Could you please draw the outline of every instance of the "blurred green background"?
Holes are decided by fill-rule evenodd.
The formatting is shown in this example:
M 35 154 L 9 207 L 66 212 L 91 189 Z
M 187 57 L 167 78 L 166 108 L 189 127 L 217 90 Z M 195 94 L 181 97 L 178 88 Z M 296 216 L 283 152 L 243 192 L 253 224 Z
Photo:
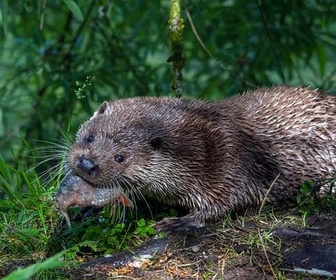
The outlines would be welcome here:
M 171 67 L 167 60 L 170 55 L 168 24 L 170 1 L 110 0 L 89 0 L 76 2 L 83 16 L 83 21 L 69 6 L 69 1 L 54 0 L 18 1 L 0 0 L 2 15 L 0 37 L 0 156 L 11 165 L 24 164 L 30 167 L 32 158 L 31 151 L 45 147 L 44 141 L 57 143 L 67 135 L 71 140 L 81 122 L 87 119 L 103 100 L 148 95 L 161 96 L 170 95 L 170 84 L 172 80 Z M 218 99 L 250 89 L 276 84 L 307 85 L 333 91 L 335 85 L 336 63 L 336 4 L 330 0 L 280 0 L 231 0 L 217 1 L 200 0 L 196 1 L 182 1 L 182 16 L 184 20 L 184 54 L 186 61 L 184 70 L 183 91 L 184 98 Z M 202 40 L 210 54 L 200 45 Z

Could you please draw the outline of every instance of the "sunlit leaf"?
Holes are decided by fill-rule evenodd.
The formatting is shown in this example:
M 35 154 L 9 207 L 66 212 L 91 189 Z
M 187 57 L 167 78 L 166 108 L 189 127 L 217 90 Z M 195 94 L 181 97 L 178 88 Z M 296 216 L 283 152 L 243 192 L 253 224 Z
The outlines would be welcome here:
M 83 21 L 83 15 L 79 7 L 75 1 L 69 0 L 63 0 L 64 2 L 68 7 L 72 13 L 73 13 L 77 20 L 82 21 Z
M 32 278 L 32 276 L 41 271 L 49 269 L 53 269 L 61 267 L 65 265 L 65 262 L 64 262 L 59 259 L 63 256 L 63 252 L 61 252 L 51 257 L 40 263 L 34 264 L 29 266 L 25 268 L 24 269 L 20 268 L 8 275 L 8 276 L 2 279 L 7 280 L 15 280 L 19 279 L 24 280 L 28 280 Z

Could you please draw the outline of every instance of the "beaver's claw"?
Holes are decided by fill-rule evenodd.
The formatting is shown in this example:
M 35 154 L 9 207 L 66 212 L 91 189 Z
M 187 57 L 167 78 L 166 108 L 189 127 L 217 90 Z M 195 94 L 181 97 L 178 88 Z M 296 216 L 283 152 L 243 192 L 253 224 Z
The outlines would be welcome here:
M 191 220 L 184 217 L 178 218 L 174 217 L 176 218 L 166 218 L 162 220 L 157 222 L 154 226 L 158 232 L 164 232 L 168 234 L 177 233 L 186 233 L 190 231 L 195 230 L 199 228 L 204 227 L 204 224 L 199 222 L 191 221 Z

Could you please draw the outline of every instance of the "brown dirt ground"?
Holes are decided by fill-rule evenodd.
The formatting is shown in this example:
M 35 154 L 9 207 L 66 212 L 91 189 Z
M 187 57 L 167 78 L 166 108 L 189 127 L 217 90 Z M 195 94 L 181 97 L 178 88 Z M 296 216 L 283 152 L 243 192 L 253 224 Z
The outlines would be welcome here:
M 327 214 L 313 215 L 306 218 L 301 215 L 289 214 L 285 212 L 265 212 L 261 216 L 253 215 L 241 216 L 234 220 L 228 220 L 210 225 L 201 230 L 185 235 L 168 236 L 159 240 L 150 240 L 138 248 L 134 248 L 132 252 L 128 251 L 117 253 L 108 258 L 89 259 L 83 264 L 87 268 L 71 269 L 62 269 L 57 272 L 66 279 L 85 279 L 89 280 L 100 279 L 163 279 L 167 280 L 184 279 L 302 279 L 335 279 L 336 271 L 336 236 L 335 209 Z M 31 260 L 15 260 L 0 268 L 0 278 L 19 267 L 25 267 L 35 262 Z M 139 259 L 139 255 L 149 254 L 146 259 Z M 308 274 L 314 272 L 314 268 L 317 275 Z
M 235 220 L 214 224 L 199 232 L 185 236 L 176 236 L 169 238 L 167 249 L 162 253 L 153 258 L 140 261 L 129 260 L 116 262 L 101 258 L 93 261 L 90 269 L 63 272 L 71 279 L 164 279 L 168 280 L 179 279 L 310 279 L 327 279 L 320 275 L 327 271 L 336 275 L 336 226 L 334 222 L 335 212 L 322 216 L 312 216 L 305 220 L 299 217 L 264 214 L 260 217 L 254 216 L 241 217 Z M 315 268 L 321 269 L 316 272 L 321 276 L 299 273 L 293 270 L 295 266 L 308 271 Z M 318 259 L 319 263 L 314 262 L 314 255 Z M 331 253 L 326 253 L 329 249 L 333 249 Z M 122 257 L 123 252 L 116 258 Z M 126 255 L 131 253 L 125 251 Z

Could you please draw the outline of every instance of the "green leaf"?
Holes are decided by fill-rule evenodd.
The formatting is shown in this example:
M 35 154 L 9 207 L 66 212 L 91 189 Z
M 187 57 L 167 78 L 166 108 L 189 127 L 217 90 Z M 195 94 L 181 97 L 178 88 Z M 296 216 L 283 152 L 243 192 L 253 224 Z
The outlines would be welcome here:
M 7 22 L 8 6 L 8 0 L 1 0 L 1 5 L 0 7 L 2 16 L 3 28 L 5 36 L 6 36 L 7 32 Z
M 65 262 L 60 260 L 64 253 L 62 252 L 51 257 L 40 263 L 34 264 L 29 266 L 25 268 L 24 269 L 20 268 L 8 275 L 7 277 L 3 278 L 3 280 L 16 280 L 18 279 L 23 280 L 27 280 L 31 279 L 32 276 L 41 271 L 43 271 L 49 269 L 53 269 L 65 266 Z
M 301 185 L 300 190 L 301 194 L 310 194 L 312 192 L 313 186 L 314 185 L 313 182 L 309 181 L 306 181 Z
M 79 7 L 75 1 L 69 0 L 63 0 L 66 5 L 67 5 L 70 10 L 74 15 L 78 21 L 83 21 L 83 15 Z
M 326 64 L 327 56 L 325 48 L 321 45 L 318 45 L 316 50 L 317 52 L 318 60 L 320 71 L 320 75 L 323 77 L 325 73 L 325 68 Z
M 1 107 L 0 108 L 0 137 L 3 137 L 5 133 L 4 117 L 3 111 Z

